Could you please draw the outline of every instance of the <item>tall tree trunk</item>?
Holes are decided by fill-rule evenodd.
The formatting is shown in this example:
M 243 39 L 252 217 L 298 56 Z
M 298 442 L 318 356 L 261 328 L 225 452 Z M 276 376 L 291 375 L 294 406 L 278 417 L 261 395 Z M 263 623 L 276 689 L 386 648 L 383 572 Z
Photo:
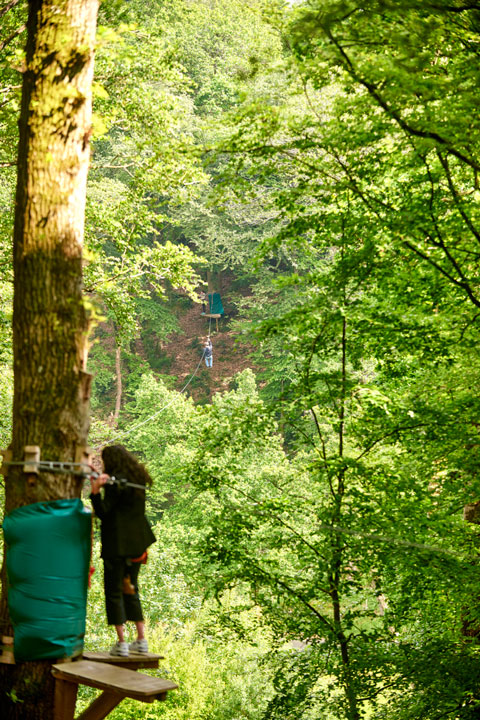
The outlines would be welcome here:
M 114 415 L 115 424 L 117 424 L 120 413 L 121 408 L 122 392 L 122 378 L 121 355 L 121 349 L 120 345 L 117 345 L 116 348 L 115 365 L 116 369 L 116 395 Z
M 14 462 L 23 460 L 25 445 L 39 445 L 44 460 L 75 461 L 77 449 L 87 445 L 89 378 L 85 366 L 85 348 L 88 331 L 88 320 L 82 297 L 82 254 L 86 181 L 88 167 L 94 44 L 98 0 L 30 0 L 29 7 L 26 65 L 23 81 L 14 238 L 14 301 L 13 324 L 14 370 L 13 432 L 10 448 Z M 12 666 L 0 664 L 0 717 L 15 720 L 50 719 L 53 715 L 53 683 L 48 662 L 29 662 Z M 37 476 L 26 476 L 19 467 L 11 466 L 6 481 L 6 512 L 27 503 L 80 496 L 82 481 L 74 476 L 41 473 Z M 5 583 L 3 568 L 0 624 L 1 634 L 10 634 Z
M 348 639 L 344 631 L 342 621 L 342 611 L 340 589 L 341 577 L 344 561 L 344 546 L 340 535 L 336 531 L 332 535 L 332 559 L 329 577 L 330 594 L 332 605 L 334 623 L 337 641 L 340 652 L 342 671 L 342 683 L 348 708 L 348 720 L 359 720 L 360 716 L 358 702 L 352 680 L 352 674 Z M 345 316 L 342 321 L 341 356 L 341 391 L 340 395 L 338 443 L 338 460 L 343 462 L 345 445 L 345 430 L 347 387 L 347 322 Z M 345 492 L 345 470 L 343 466 L 337 476 L 337 483 L 335 495 L 335 507 L 332 522 L 333 526 L 340 525 L 342 517 L 342 508 Z M 344 306 L 346 306 L 346 298 L 344 293 Z
M 208 289 L 207 292 L 209 293 L 213 293 L 214 291 L 214 281 L 213 274 L 211 270 L 207 270 L 206 272 Z

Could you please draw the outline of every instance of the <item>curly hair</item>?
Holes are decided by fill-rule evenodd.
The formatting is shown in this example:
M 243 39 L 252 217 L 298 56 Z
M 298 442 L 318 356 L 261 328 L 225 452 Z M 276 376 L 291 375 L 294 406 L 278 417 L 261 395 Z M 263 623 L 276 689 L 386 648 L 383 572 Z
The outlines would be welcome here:
M 152 485 L 153 481 L 143 464 L 141 464 L 123 445 L 112 445 L 104 447 L 102 451 L 102 456 L 105 472 L 111 476 L 126 477 L 129 481 L 146 485 Z

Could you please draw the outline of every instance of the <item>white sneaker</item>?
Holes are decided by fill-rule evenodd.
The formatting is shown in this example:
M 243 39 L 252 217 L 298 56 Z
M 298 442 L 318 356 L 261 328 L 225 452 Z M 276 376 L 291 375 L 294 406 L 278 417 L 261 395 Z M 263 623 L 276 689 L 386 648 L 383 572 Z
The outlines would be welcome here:
M 135 641 L 129 645 L 129 650 L 135 653 L 148 654 L 148 642 L 144 637 L 143 639 Z
M 127 643 L 118 641 L 111 649 L 109 654 L 114 656 L 129 657 L 129 647 Z

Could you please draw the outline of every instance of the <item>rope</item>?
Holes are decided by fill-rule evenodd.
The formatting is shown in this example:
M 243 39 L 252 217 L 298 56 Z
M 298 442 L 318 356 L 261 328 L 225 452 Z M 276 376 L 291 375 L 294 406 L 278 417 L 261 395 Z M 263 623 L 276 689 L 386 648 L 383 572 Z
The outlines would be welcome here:
M 109 480 L 105 483 L 109 485 L 116 484 L 122 487 L 130 487 L 140 489 L 146 491 L 145 485 L 133 483 L 129 481 L 125 478 L 117 478 L 114 476 L 109 476 Z
M 28 461 L 28 465 L 34 465 L 39 471 L 80 476 L 85 478 L 98 477 L 99 473 L 93 470 L 85 464 L 59 461 L 49 461 L 41 460 L 39 461 Z M 174 396 L 170 401 L 159 410 L 143 421 L 123 432 L 115 435 L 108 441 L 111 442 L 119 438 L 127 437 L 130 433 L 154 419 L 170 406 L 175 400 L 177 396 Z M 117 478 L 111 475 L 106 484 L 116 484 L 122 487 L 130 487 L 145 490 L 144 485 L 129 482 L 126 478 Z M 196 375 L 201 363 L 204 358 L 206 348 L 204 348 L 200 359 L 193 373 L 186 384 L 178 393 L 179 396 L 186 390 Z M 3 465 L 10 466 L 24 466 L 27 461 L 3 461 Z M 211 322 L 210 317 L 208 335 L 210 338 Z M 99 449 L 104 445 L 102 444 L 95 447 L 95 451 Z
M 30 461 L 3 461 L 3 465 L 10 466 L 24 466 L 25 464 L 32 465 L 38 468 L 39 471 L 78 475 L 83 475 L 85 472 L 78 472 L 77 469 L 88 467 L 79 463 L 74 463 L 59 461 L 47 461 L 43 460 L 37 461 Z
M 164 411 L 173 404 L 177 397 L 177 394 L 165 405 L 159 410 L 141 422 L 120 433 L 116 434 L 108 440 L 108 444 L 118 439 L 123 439 L 139 428 L 148 423 L 160 415 Z M 188 381 L 182 389 L 178 393 L 179 396 L 186 390 L 196 375 L 201 363 L 204 358 L 206 348 L 204 348 L 200 359 L 193 373 Z M 105 445 L 102 443 L 93 448 L 97 451 Z M 210 338 L 211 324 L 211 317 L 209 320 L 209 328 L 208 335 Z
M 159 410 L 141 422 L 127 430 L 116 434 L 108 440 L 108 444 L 118 439 L 122 439 L 130 435 L 135 430 L 154 419 L 170 406 L 176 399 L 176 395 L 165 405 Z M 178 393 L 180 395 L 184 392 L 195 376 L 199 366 L 203 359 L 205 350 L 204 351 L 195 371 L 187 383 Z M 105 443 L 101 443 L 94 448 L 97 450 L 103 447 Z
M 331 526 L 322 523 L 317 527 L 324 532 L 334 532 L 340 535 L 352 536 L 379 543 L 385 543 L 400 547 L 418 550 L 424 552 L 446 556 L 467 562 L 471 562 L 464 555 L 450 549 L 419 542 L 369 532 L 359 531 L 336 524 Z M 37 466 L 39 470 L 46 470 L 56 473 L 74 474 L 85 478 L 98 477 L 101 474 L 84 464 L 56 461 L 37 461 L 28 463 Z M 110 476 L 105 484 L 111 485 L 115 484 L 121 487 L 130 487 L 146 491 L 145 485 L 130 482 L 128 479 Z M 8 461 L 3 464 L 10 466 L 22 466 L 26 463 L 19 461 Z
M 98 478 L 101 474 L 84 464 L 58 461 L 28 461 L 28 465 L 35 465 L 39 471 L 72 475 L 83 477 L 85 479 L 93 477 Z M 131 487 L 145 490 L 145 486 L 141 484 L 133 483 L 124 478 L 118 478 L 110 475 L 105 484 L 116 484 L 122 487 Z M 3 465 L 12 466 L 23 466 L 26 462 L 18 461 L 6 461 Z

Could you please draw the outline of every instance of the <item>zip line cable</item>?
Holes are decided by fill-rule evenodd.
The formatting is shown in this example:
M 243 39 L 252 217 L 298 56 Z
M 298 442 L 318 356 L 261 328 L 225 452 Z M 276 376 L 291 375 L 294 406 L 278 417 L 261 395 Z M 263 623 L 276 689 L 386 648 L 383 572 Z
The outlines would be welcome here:
M 172 405 L 176 398 L 184 392 L 193 380 L 197 373 L 201 363 L 205 355 L 206 348 L 204 348 L 200 359 L 193 373 L 188 381 L 180 391 L 165 405 L 159 410 L 141 422 L 120 433 L 118 433 L 108 440 L 108 443 L 114 442 L 115 440 L 124 438 L 137 429 L 148 423 L 160 415 L 165 410 Z M 93 449 L 97 450 L 104 446 L 105 443 L 100 443 Z M 208 337 L 210 337 L 211 325 L 212 320 L 210 317 L 209 323 Z
M 333 532 L 340 535 L 354 536 L 378 543 L 385 543 L 405 548 L 447 556 L 466 562 L 471 562 L 461 554 L 445 548 L 419 542 L 411 541 L 375 533 L 370 533 L 347 528 L 337 524 L 332 526 L 321 524 L 319 528 L 323 531 Z M 41 461 L 29 461 L 29 465 L 35 465 L 39 471 L 82 476 L 85 481 L 93 477 L 99 477 L 99 473 L 86 464 L 57 461 Z M 125 431 L 115 435 L 108 442 L 112 442 L 118 439 L 126 437 L 132 432 L 153 420 L 174 403 L 177 396 L 182 394 L 192 382 L 197 373 L 201 363 L 204 358 L 206 349 L 205 347 L 194 371 L 185 385 L 169 402 L 149 417 Z M 121 487 L 130 487 L 146 491 L 145 485 L 130 482 L 127 478 L 117 478 L 111 475 L 105 485 L 117 485 Z M 26 461 L 4 461 L 3 465 L 14 466 L 24 466 Z M 208 337 L 210 337 L 211 325 L 211 318 L 209 318 L 209 326 Z M 103 443 L 95 447 L 95 451 L 101 448 Z M 4 487 L 4 483 L 0 481 Z
M 77 463 L 58 461 L 41 461 L 28 461 L 28 465 L 34 465 L 39 472 L 47 472 L 72 475 L 82 477 L 86 480 L 92 478 L 97 478 L 102 474 L 94 470 L 85 463 Z M 105 484 L 116 484 L 122 487 L 131 487 L 146 490 L 145 485 L 130 482 L 127 478 L 118 478 L 110 475 Z M 4 461 L 3 465 L 12 466 L 24 466 L 26 461 Z
M 378 533 L 371 533 L 348 528 L 338 524 L 328 525 L 322 523 L 316 526 L 324 532 L 356 537 L 377 543 L 384 543 L 401 548 L 441 555 L 470 564 L 472 558 L 466 558 L 463 554 L 450 549 L 421 542 L 408 540 Z M 76 463 L 57 461 L 30 461 L 29 464 L 36 466 L 39 471 L 67 474 L 83 477 L 85 482 L 91 478 L 98 478 L 101 474 L 84 463 Z M 146 492 L 146 485 L 130 482 L 127 478 L 118 478 L 111 475 L 105 484 L 140 489 Z M 10 466 L 22 466 L 26 463 L 20 461 L 7 461 L 3 464 Z
M 38 471 L 49 472 L 87 477 L 99 477 L 98 473 L 85 464 L 59 461 L 29 461 L 29 465 L 34 465 Z M 206 348 L 205 347 L 194 371 L 187 382 L 179 392 L 165 405 L 153 414 L 141 422 L 125 431 L 116 434 L 108 442 L 112 442 L 117 439 L 127 437 L 130 433 L 154 419 L 170 406 L 175 400 L 177 396 L 182 394 L 186 390 L 193 380 L 197 373 L 201 363 L 205 355 Z M 132 487 L 145 490 L 145 486 L 133 483 L 124 478 L 115 478 L 113 475 L 106 484 L 117 484 L 123 487 Z M 26 461 L 3 461 L 3 465 L 14 466 L 24 466 Z M 209 323 L 208 336 L 210 339 L 211 325 L 212 319 L 209 317 Z M 105 445 L 104 443 L 98 445 L 93 449 L 97 450 Z M 5 487 L 4 482 L 0 481 L 1 485 Z
M 127 436 L 135 430 L 154 419 L 171 405 L 172 405 L 176 398 L 176 395 L 165 405 L 159 410 L 141 422 L 125 431 L 116 434 L 108 440 L 108 444 L 118 439 L 122 439 Z M 197 372 L 205 353 L 203 353 L 194 372 L 186 384 L 178 393 L 180 395 L 184 392 L 195 376 Z M 95 447 L 95 451 L 104 446 L 104 442 Z

